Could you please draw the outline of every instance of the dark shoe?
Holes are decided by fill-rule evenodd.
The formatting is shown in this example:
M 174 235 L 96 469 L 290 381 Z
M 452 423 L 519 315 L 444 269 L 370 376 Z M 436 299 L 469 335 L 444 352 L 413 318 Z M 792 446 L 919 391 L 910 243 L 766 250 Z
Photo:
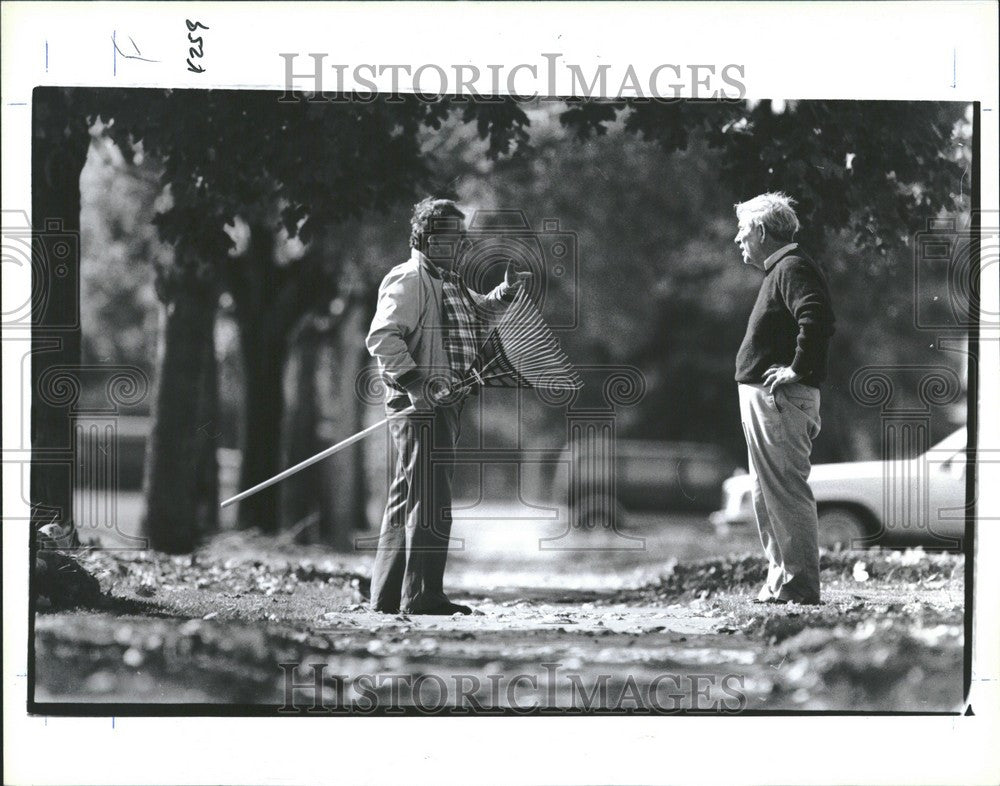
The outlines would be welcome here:
M 752 600 L 752 604 L 771 605 L 783 605 L 789 603 L 790 600 L 778 598 L 770 597 L 765 599 L 756 599 Z
M 415 607 L 405 610 L 405 613 L 412 615 L 426 615 L 449 616 L 457 613 L 465 615 L 471 614 L 472 610 L 470 607 L 448 601 L 442 604 L 436 606 L 425 608 Z
M 821 601 L 817 598 L 813 599 L 801 599 L 793 597 L 786 597 L 779 600 L 784 603 L 794 603 L 802 605 L 821 605 Z

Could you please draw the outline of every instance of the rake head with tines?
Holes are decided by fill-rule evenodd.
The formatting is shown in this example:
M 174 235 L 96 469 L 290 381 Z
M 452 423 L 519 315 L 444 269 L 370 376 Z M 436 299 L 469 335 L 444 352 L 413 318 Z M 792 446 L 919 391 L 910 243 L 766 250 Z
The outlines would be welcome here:
M 472 390 L 475 386 L 518 387 L 534 388 L 555 392 L 577 390 L 584 384 L 554 335 L 524 290 L 522 288 L 489 332 L 465 378 L 456 392 Z

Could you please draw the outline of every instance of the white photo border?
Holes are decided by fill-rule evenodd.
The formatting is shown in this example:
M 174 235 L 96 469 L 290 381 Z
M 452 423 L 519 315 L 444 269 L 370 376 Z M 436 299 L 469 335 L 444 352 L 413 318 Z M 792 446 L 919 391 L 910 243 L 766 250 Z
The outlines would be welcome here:
M 567 62 L 628 64 L 647 74 L 660 63 L 742 65 L 747 98 L 980 100 L 981 206 L 998 209 L 997 5 L 987 2 L 817 3 L 131 3 L 9 3 L 3 5 L 2 80 L 3 210 L 30 210 L 31 89 L 39 85 L 218 87 L 284 89 L 282 53 L 327 53 L 338 63 L 542 64 L 544 53 L 560 53 Z M 1000 528 L 977 527 L 971 717 L 712 717 L 394 719 L 314 718 L 49 718 L 26 715 L 28 528 L 3 527 L 4 699 L 5 783 L 227 783 L 400 782 L 465 783 L 476 780 L 510 783 L 765 783 L 992 783 L 1000 776 L 997 717 L 1000 709 L 1000 571 Z M 980 339 L 979 442 L 980 449 L 1000 449 L 1000 334 L 983 329 Z M 22 357 L 3 342 L 3 445 L 8 446 L 28 391 L 17 389 Z M 980 514 L 1000 511 L 1000 465 L 983 463 L 979 468 Z M 189 72 L 185 19 L 207 24 L 203 73 Z M 4 467 L 3 520 L 27 517 L 18 478 Z M 982 271 L 982 312 L 999 314 L 996 260 Z M 120 35 L 134 39 L 144 58 L 123 57 L 113 50 Z M 554 92 L 570 93 L 569 73 L 558 72 Z M 376 79 L 379 89 L 390 89 L 387 74 Z M 542 77 L 539 92 L 552 93 Z

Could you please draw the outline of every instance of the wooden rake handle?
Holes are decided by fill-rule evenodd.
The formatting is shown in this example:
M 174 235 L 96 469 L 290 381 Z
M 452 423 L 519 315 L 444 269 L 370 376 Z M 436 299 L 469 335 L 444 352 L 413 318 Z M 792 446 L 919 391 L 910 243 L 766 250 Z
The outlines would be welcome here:
M 335 444 L 264 481 L 222 502 L 220 507 L 224 508 L 247 498 L 344 449 L 356 443 L 388 423 L 390 417 L 396 417 L 413 413 L 416 409 L 412 405 L 391 415 L 355 434 Z

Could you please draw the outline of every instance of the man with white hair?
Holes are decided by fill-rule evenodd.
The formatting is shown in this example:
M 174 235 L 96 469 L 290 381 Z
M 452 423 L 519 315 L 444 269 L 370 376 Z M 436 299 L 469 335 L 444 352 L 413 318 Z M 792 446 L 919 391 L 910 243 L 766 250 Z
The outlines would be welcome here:
M 808 481 L 812 443 L 821 429 L 819 385 L 825 380 L 829 339 L 834 330 L 834 317 L 824 269 L 800 250 L 793 237 L 800 227 L 792 199 L 781 193 L 766 193 L 735 206 L 739 227 L 735 240 L 741 250 L 744 263 L 762 271 L 764 276 L 736 362 L 741 416 L 748 447 L 754 509 L 762 544 L 769 560 L 768 578 L 758 594 L 758 603 L 820 603 L 817 508 Z

